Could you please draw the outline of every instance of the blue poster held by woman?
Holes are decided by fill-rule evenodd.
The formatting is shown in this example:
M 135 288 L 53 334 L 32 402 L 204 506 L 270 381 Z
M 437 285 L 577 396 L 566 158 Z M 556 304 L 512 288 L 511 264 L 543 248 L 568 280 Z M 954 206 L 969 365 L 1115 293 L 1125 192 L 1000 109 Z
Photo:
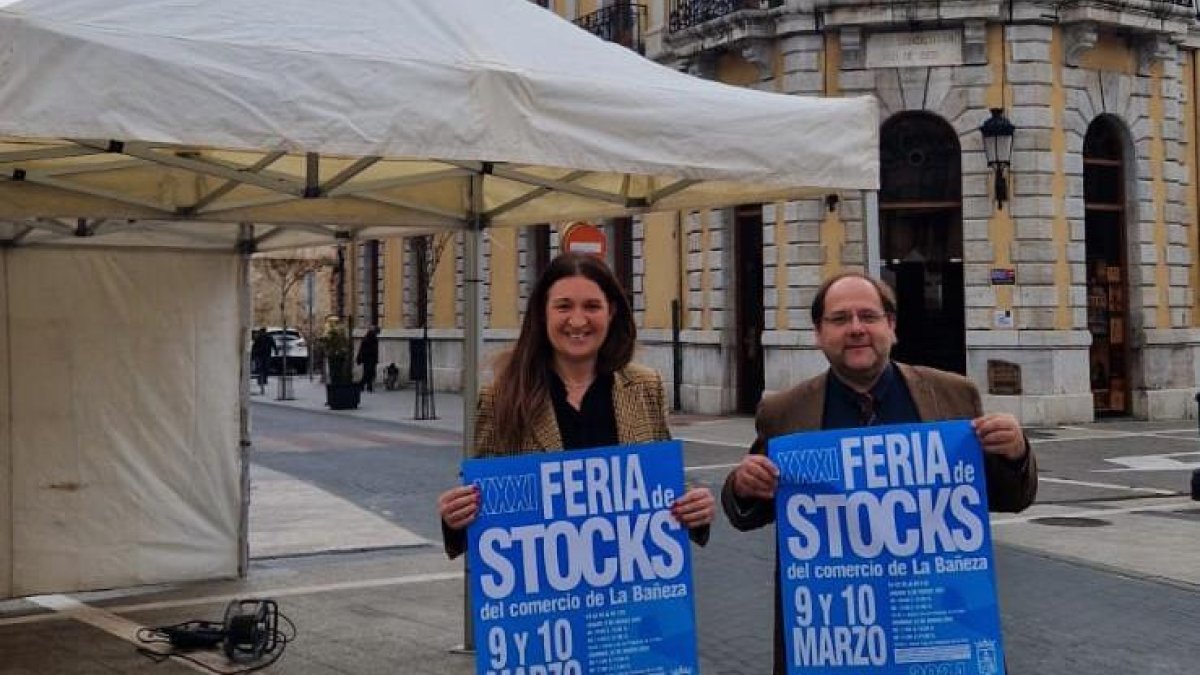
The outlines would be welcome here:
M 468 531 L 469 586 L 479 675 L 548 673 L 669 675 L 697 672 L 697 655 L 689 538 L 686 529 L 672 516 L 671 505 L 685 490 L 681 443 L 669 442 L 464 462 L 463 480 L 479 489 L 481 512 Z

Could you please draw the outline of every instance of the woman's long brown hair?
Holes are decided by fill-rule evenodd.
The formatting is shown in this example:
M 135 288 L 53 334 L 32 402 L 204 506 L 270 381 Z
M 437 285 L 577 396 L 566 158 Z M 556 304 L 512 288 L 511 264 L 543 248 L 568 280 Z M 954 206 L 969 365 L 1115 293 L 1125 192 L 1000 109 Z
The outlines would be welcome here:
M 581 276 L 597 284 L 604 294 L 613 313 L 607 336 L 598 353 L 596 375 L 610 374 L 626 366 L 632 358 L 636 339 L 636 328 L 627 298 L 618 281 L 604 262 L 590 255 L 566 253 L 554 258 L 535 285 L 529 297 L 518 340 L 498 369 L 493 388 L 497 447 L 505 449 L 520 449 L 538 410 L 549 401 L 549 372 L 554 352 L 547 333 L 547 305 L 549 290 L 559 279 Z

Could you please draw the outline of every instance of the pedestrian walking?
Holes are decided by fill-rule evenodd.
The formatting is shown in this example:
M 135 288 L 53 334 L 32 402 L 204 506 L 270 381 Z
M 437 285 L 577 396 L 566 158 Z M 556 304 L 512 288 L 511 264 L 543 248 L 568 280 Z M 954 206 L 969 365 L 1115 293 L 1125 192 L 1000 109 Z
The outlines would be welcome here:
M 362 367 L 362 375 L 359 385 L 360 390 L 373 391 L 373 384 L 376 378 L 376 372 L 379 356 L 378 333 L 380 329 L 376 326 L 370 326 L 360 343 L 356 363 Z
M 259 387 L 259 394 L 264 394 L 268 379 L 268 370 L 271 357 L 277 352 L 278 348 L 274 340 L 268 333 L 265 328 L 259 328 L 253 335 L 251 350 L 252 369 Z

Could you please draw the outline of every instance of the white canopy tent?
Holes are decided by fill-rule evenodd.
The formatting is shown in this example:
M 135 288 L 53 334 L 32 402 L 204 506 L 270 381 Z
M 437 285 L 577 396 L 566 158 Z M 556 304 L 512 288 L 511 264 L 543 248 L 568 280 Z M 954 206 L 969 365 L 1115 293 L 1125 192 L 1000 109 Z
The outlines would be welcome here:
M 0 504 L 14 505 L 0 517 L 0 597 L 226 575 L 245 568 L 248 434 L 244 342 L 250 316 L 246 265 L 249 252 L 458 228 L 466 232 L 466 392 L 474 391 L 480 336 L 480 233 L 488 227 L 783 200 L 877 188 L 877 112 L 872 99 L 807 99 L 730 87 L 674 72 L 590 35 L 525 0 L 361 0 L 350 4 L 315 0 L 31 0 L 0 6 L 0 395 Z

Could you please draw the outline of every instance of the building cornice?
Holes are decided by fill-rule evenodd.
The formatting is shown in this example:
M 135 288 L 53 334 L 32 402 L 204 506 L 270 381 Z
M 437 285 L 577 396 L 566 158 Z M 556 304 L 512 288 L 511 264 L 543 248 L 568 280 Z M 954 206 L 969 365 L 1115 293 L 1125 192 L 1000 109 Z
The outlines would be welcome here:
M 1048 3 L 1031 1 L 971 0 L 884 2 L 877 0 L 788 0 L 775 7 L 739 9 L 704 22 L 673 31 L 666 27 L 660 30 L 649 56 L 701 76 L 712 77 L 716 54 L 737 53 L 769 75 L 772 45 L 779 39 L 792 35 L 824 32 L 834 28 L 839 33 L 845 68 L 860 68 L 867 36 L 873 33 L 962 28 L 965 64 L 986 61 L 986 26 L 993 23 L 1062 25 L 1065 33 L 1066 60 L 1069 65 L 1077 64 L 1079 57 L 1096 43 L 1098 32 L 1116 30 L 1138 41 L 1141 66 L 1170 56 L 1174 47 L 1200 48 L 1200 26 L 1194 6 L 1186 0 L 1074 0 Z

